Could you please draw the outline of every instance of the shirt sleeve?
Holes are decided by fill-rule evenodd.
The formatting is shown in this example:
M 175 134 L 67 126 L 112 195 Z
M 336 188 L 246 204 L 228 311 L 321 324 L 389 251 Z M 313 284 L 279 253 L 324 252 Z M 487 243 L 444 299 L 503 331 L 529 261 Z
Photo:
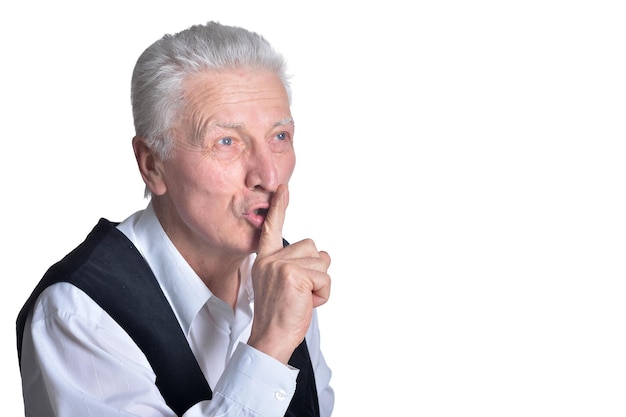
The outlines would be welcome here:
M 25 328 L 21 367 L 26 415 L 69 417 L 78 415 L 93 416 L 153 416 L 174 417 L 174 413 L 165 403 L 155 384 L 155 375 L 144 355 L 127 334 L 95 302 L 79 289 L 68 283 L 57 283 L 44 290 L 35 304 Z
M 254 416 L 270 416 L 283 417 L 294 394 L 298 370 L 287 366 L 244 343 L 240 343 L 237 347 L 214 391 L 212 401 L 204 401 L 191 408 L 183 417 L 198 417 L 210 415 L 206 411 L 210 406 L 216 415 L 222 412 L 229 416 L 244 416 L 248 412 L 252 412 Z M 331 417 L 334 406 L 334 391 L 330 384 L 332 373 L 321 351 L 321 340 L 317 313 L 315 309 L 310 327 L 306 335 L 307 345 L 315 376 L 320 408 L 320 417 Z M 241 414 L 236 414 L 237 403 Z M 255 392 L 255 396 L 250 396 L 248 392 Z M 231 414 L 225 411 L 230 410 Z
M 114 416 L 171 417 L 175 415 L 165 402 L 155 384 L 155 375 L 143 353 L 119 325 L 82 291 L 68 283 L 57 283 L 46 289 L 39 298 L 27 323 L 22 352 L 22 378 L 26 415 L 67 417 L 81 415 L 97 417 Z M 283 416 L 295 391 L 296 371 L 244 344 L 240 343 L 214 390 L 213 400 L 199 403 L 186 412 L 185 417 L 236 416 L 240 417 Z
M 220 415 L 245 415 L 283 417 L 295 392 L 298 370 L 285 365 L 273 358 L 243 343 L 239 343 L 217 384 L 213 392 L 213 399 L 209 401 L 203 401 L 185 413 L 185 417 L 195 417 L 206 416 L 210 409 L 213 414 Z M 229 414 L 229 410 L 235 411 L 238 406 L 240 413 Z M 249 394 L 254 391 L 254 395 Z

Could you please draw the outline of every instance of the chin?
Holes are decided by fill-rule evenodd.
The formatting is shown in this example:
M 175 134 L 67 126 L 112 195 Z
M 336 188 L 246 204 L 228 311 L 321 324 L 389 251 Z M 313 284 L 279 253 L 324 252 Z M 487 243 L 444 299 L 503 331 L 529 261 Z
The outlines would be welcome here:
M 255 233 L 249 234 L 244 235 L 237 246 L 239 247 L 241 251 L 247 253 L 245 254 L 250 254 L 258 252 L 259 241 L 261 232 L 257 230 Z

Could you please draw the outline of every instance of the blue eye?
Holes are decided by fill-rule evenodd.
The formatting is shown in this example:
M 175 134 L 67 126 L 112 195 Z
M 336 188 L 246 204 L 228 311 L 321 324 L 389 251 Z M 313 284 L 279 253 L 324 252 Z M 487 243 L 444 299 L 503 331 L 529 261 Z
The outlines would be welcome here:
M 218 141 L 218 143 L 224 145 L 229 146 L 233 144 L 233 139 L 230 137 L 224 137 Z
M 285 140 L 287 137 L 286 133 L 284 132 L 282 132 L 276 135 L 276 139 L 281 140 Z

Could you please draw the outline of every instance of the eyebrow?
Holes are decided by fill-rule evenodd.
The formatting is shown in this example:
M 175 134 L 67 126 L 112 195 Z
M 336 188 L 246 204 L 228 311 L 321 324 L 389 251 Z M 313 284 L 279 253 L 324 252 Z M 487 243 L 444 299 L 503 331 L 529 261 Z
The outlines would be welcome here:
M 288 117 L 279 121 L 274 124 L 274 127 L 283 126 L 294 123 L 294 121 L 292 117 Z
M 214 122 L 208 125 L 209 130 L 210 129 L 216 127 L 218 127 L 230 129 L 236 129 L 244 127 L 244 123 L 236 123 L 218 122 Z
M 203 137 L 206 133 L 215 128 L 238 129 L 245 128 L 245 124 L 240 122 L 235 123 L 233 122 L 224 122 L 217 121 L 210 123 L 203 123 L 197 126 L 195 130 L 195 137 L 199 139 Z M 288 117 L 278 121 L 274 123 L 273 127 L 279 127 L 284 126 L 295 123 L 292 117 Z
M 209 125 L 209 128 L 214 127 L 219 127 L 223 128 L 236 129 L 245 127 L 244 123 L 238 123 L 218 122 L 214 122 Z M 293 117 L 289 117 L 278 121 L 272 126 L 276 127 L 283 126 L 294 123 Z

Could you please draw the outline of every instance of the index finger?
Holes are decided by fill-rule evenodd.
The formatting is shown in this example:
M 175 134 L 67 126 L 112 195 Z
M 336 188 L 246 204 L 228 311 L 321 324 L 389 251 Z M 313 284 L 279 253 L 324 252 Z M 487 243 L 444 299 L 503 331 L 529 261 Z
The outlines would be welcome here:
M 289 194 L 287 185 L 281 183 L 277 188 L 272 198 L 268 212 L 262 227 L 258 249 L 258 256 L 261 257 L 273 254 L 283 248 L 283 242 L 282 231 L 285 218 L 285 214 L 289 199 Z

